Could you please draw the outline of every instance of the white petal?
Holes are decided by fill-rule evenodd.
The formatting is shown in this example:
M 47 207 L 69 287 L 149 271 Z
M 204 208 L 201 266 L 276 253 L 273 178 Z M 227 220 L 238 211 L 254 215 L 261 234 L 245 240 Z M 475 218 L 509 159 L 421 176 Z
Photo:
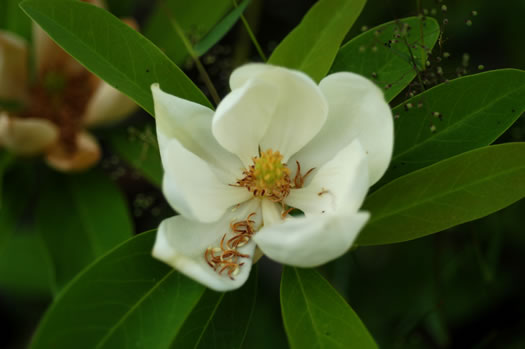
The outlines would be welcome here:
M 370 185 L 374 184 L 384 173 L 389 165 L 393 148 L 393 120 L 391 111 L 383 96 L 382 91 L 369 80 L 357 74 L 343 72 L 330 75 L 321 81 L 320 87 L 328 102 L 329 108 L 329 113 L 327 121 L 319 134 L 291 160 L 299 160 L 305 168 L 318 167 L 353 140 L 358 138 L 368 155 Z
M 5 147 L 16 154 L 29 156 L 38 154 L 43 152 L 51 146 L 57 141 L 59 133 L 58 128 L 51 122 L 45 119 L 33 118 L 21 118 L 9 116 L 5 113 L 0 113 L 0 145 Z
M 237 157 L 230 153 L 220 146 L 211 133 L 211 126 L 213 114 L 212 110 L 199 104 L 188 101 L 166 93 L 161 90 L 158 84 L 153 84 L 152 90 L 155 107 L 157 134 L 161 155 L 167 144 L 172 139 L 177 139 L 183 147 L 211 165 L 221 181 L 225 183 L 235 183 L 242 173 L 243 166 Z
M 357 212 L 365 197 L 368 189 L 368 170 L 365 152 L 358 140 L 354 141 L 341 150 L 329 161 L 320 168 L 308 176 L 314 176 L 303 188 L 291 190 L 289 195 L 284 202 L 288 205 L 300 209 L 307 215 L 312 214 L 324 214 L 338 211 L 342 209 L 352 212 Z
M 276 67 L 269 64 L 254 63 L 250 63 L 239 67 L 233 71 L 230 77 L 229 82 L 231 90 L 234 90 L 239 88 L 247 82 L 247 81 L 260 76 L 270 70 L 274 69 Z
M 213 119 L 212 130 L 213 134 L 217 140 L 224 148 L 238 156 L 247 168 L 252 162 L 251 158 L 257 155 L 260 143 L 270 124 L 279 98 L 277 86 L 272 83 L 259 79 L 253 79 L 248 81 L 238 89 L 234 90 L 225 97 L 218 106 Z
M 283 211 L 281 206 L 269 200 L 263 199 L 261 204 L 263 220 L 265 227 L 274 224 L 279 224 L 284 222 L 282 215 L 282 211 Z
M 25 99 L 27 92 L 28 66 L 27 46 L 24 40 L 15 35 L 8 32 L 0 31 L 0 99 L 21 101 Z
M 161 153 L 163 166 L 165 171 L 163 181 L 163 192 L 170 205 L 181 214 L 189 218 L 203 222 L 215 222 L 223 215 L 227 208 L 247 200 L 253 195 L 244 188 L 231 186 L 220 181 L 206 162 L 182 146 L 177 139 L 173 138 L 165 146 Z
M 164 220 L 159 227 L 155 244 L 153 250 L 153 256 L 172 266 L 187 276 L 217 291 L 226 291 L 235 289 L 241 286 L 248 278 L 252 263 L 252 258 L 241 258 L 240 262 L 245 263 L 239 268 L 239 272 L 232 281 L 228 276 L 228 269 L 220 274 L 207 264 L 205 257 L 205 252 L 208 247 L 219 247 L 224 234 L 230 232 L 230 225 L 232 221 L 246 219 L 251 212 L 258 213 L 252 219 L 256 221 L 256 226 L 260 224 L 260 218 L 257 200 L 252 200 L 233 211 L 228 211 L 217 223 L 207 224 L 192 221 L 182 216 L 177 216 Z M 241 253 L 254 257 L 255 244 L 252 240 L 237 250 Z M 234 235 L 228 234 L 225 240 Z
M 130 98 L 108 84 L 104 81 L 100 81 L 93 95 L 89 101 L 83 118 L 86 126 L 96 126 L 113 123 L 121 120 L 133 112 L 138 107 Z
M 282 224 L 276 224 L 269 226 L 264 226 L 253 238 L 261 250 L 271 259 L 281 263 L 301 267 L 314 267 L 330 261 L 344 254 L 350 247 L 369 217 L 367 212 L 352 213 L 306 216 L 298 218 L 290 217 Z
M 272 149 L 277 150 L 284 156 L 283 161 L 285 162 L 295 153 L 307 144 L 319 131 L 327 118 L 328 108 L 326 100 L 318 87 L 312 79 L 302 72 L 275 66 L 259 64 L 251 64 L 239 68 L 233 72 L 230 81 L 232 91 L 242 83 L 260 79 L 275 84 L 279 99 L 266 133 L 260 143 L 263 150 Z

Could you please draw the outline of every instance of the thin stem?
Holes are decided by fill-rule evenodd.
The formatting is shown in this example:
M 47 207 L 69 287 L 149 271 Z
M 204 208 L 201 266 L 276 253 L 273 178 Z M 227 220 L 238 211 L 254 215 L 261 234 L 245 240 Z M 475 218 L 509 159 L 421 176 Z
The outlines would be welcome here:
M 421 57 L 422 69 L 425 70 L 426 61 L 425 58 L 425 54 L 424 35 L 423 16 L 421 0 L 418 0 L 417 3 L 419 15 L 420 32 L 421 48 Z
M 249 24 L 244 15 L 244 14 L 241 13 L 240 17 L 247 31 L 249 36 L 259 55 L 264 62 L 266 62 L 267 58 L 257 40 Z M 233 0 L 234 7 L 238 7 L 237 1 Z
M 171 12 L 171 10 L 164 0 L 161 0 L 161 3 L 166 10 L 171 23 L 178 36 L 180 37 L 185 47 L 195 64 L 197 68 L 202 79 L 210 93 L 215 105 L 218 105 L 220 101 L 220 97 L 208 74 L 206 70 L 202 64 L 198 56 L 194 50 L 192 45 L 185 34 L 183 30 L 180 26 Z

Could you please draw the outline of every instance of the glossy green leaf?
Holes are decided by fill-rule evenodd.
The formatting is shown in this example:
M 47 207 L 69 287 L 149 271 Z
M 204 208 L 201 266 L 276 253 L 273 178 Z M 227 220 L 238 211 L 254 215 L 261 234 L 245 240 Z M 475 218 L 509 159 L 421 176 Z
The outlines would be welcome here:
M 31 20 L 27 17 L 19 7 L 20 0 L 2 0 L 0 3 L 0 28 L 10 32 L 18 35 L 25 39 L 29 42 L 31 40 L 32 26 Z
M 226 34 L 233 26 L 239 19 L 250 2 L 252 0 L 245 0 L 241 3 L 226 16 L 205 36 L 194 46 L 194 50 L 197 55 L 200 56 L 204 54 L 216 44 L 219 40 L 223 38 Z
M 378 347 L 364 325 L 359 318 L 338 292 L 318 273 L 312 269 L 304 269 L 289 267 L 284 267 L 281 283 L 281 300 L 282 314 L 286 331 L 291 348 L 356 348 L 363 349 Z
M 171 348 L 223 348 L 227 349 L 242 348 L 254 310 L 256 300 L 257 286 L 257 272 L 255 266 L 248 280 L 240 289 L 231 292 L 223 293 L 218 293 L 208 289 L 204 294 L 192 313 L 185 322 Z
M 327 74 L 336 56 L 343 39 L 359 15 L 367 0 L 319 0 L 309 11 L 298 26 L 279 44 L 272 54 L 268 62 L 269 63 L 303 71 L 318 82 Z
M 182 98 L 205 105 L 210 106 L 209 102 L 203 94 L 183 72 L 157 47 L 139 33 L 106 11 L 86 3 L 67 0 L 26 0 L 21 3 L 22 9 L 36 22 L 62 47 L 88 69 L 130 97 L 148 112 L 154 116 L 153 102 L 150 86 L 154 83 L 159 83 L 165 91 Z
M 402 91 L 415 77 L 416 73 L 410 52 L 412 52 L 416 64 L 420 61 L 422 56 L 426 59 L 426 51 L 431 50 L 434 46 L 440 34 L 440 27 L 436 20 L 430 17 L 421 18 L 411 17 L 386 23 L 373 28 L 359 35 L 348 42 L 339 50 L 331 69 L 331 73 L 343 71 L 355 72 L 371 79 L 383 90 L 386 100 L 390 101 Z M 403 29 L 408 25 L 410 30 Z M 421 29 L 424 34 L 421 36 Z
M 154 125 L 148 124 L 143 127 L 116 130 L 109 134 L 109 140 L 112 147 L 120 157 L 130 164 L 136 169 L 153 184 L 160 187 L 162 183 L 163 170 L 159 151 L 154 129 Z
M 84 270 L 60 293 L 41 321 L 33 340 L 31 348 L 35 349 L 62 348 L 90 349 L 117 348 L 132 348 L 165 349 L 169 346 L 188 316 L 203 294 L 204 287 L 192 281 L 152 258 L 151 251 L 155 237 L 155 230 L 136 236 L 117 247 Z
M 168 57 L 174 62 L 179 65 L 183 64 L 188 55 L 188 53 L 182 40 L 173 28 L 170 17 L 174 17 L 177 22 L 191 42 L 195 44 L 211 33 L 213 29 L 229 12 L 233 8 L 233 4 L 232 0 L 194 0 L 190 1 L 182 0 L 167 0 L 163 2 L 159 2 L 158 6 L 145 25 L 144 34 L 154 43 L 165 52 Z M 165 6 L 169 8 L 168 12 Z
M 402 175 L 463 152 L 490 144 L 512 125 L 525 110 L 525 71 L 506 69 L 486 72 L 457 79 L 437 86 L 409 100 L 402 105 L 394 108 L 395 122 L 394 153 L 390 167 L 380 183 L 385 183 Z M 410 109 L 405 106 L 411 104 Z
M 131 220 L 125 199 L 113 182 L 102 173 L 94 170 L 83 174 L 67 176 L 57 174 L 46 178 L 46 185 L 42 188 L 41 197 L 37 205 L 36 218 L 36 223 L 51 257 L 55 271 L 55 280 L 56 288 L 60 289 L 82 269 L 97 257 L 103 254 L 118 244 L 132 236 L 133 232 Z
M 357 243 L 361 245 L 374 245 L 405 241 L 441 231 L 459 224 L 481 218 L 501 209 L 525 197 L 525 143 L 506 143 L 477 149 L 448 159 L 402 177 L 380 188 L 366 199 L 363 209 L 371 212 L 371 219 L 359 236 Z

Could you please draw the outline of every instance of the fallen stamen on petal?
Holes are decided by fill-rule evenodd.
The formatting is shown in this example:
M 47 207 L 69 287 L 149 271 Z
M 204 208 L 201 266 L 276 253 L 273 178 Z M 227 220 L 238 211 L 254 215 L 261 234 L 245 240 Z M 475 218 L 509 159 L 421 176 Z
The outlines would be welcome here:
M 255 232 L 255 228 L 254 227 L 255 221 L 250 219 L 256 214 L 252 213 L 244 220 L 230 223 L 231 232 L 234 236 L 230 238 L 225 242 L 227 234 L 224 234 L 220 242 L 220 247 L 208 247 L 204 253 L 204 257 L 208 265 L 221 275 L 223 271 L 228 270 L 228 277 L 234 281 L 234 276 L 238 275 L 240 267 L 245 264 L 238 262 L 240 258 L 250 258 L 250 255 L 240 253 L 237 248 L 244 246 L 251 238 Z

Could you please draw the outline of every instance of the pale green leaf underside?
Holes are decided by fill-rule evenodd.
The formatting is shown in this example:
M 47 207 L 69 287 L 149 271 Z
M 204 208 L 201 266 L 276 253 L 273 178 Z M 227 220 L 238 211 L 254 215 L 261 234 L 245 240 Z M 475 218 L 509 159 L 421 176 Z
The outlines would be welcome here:
M 358 245 L 375 245 L 406 241 L 441 231 L 459 224 L 483 217 L 501 209 L 525 197 L 525 143 L 506 143 L 477 149 L 445 160 L 397 179 L 382 187 L 366 199 L 363 209 L 371 212 L 371 219 L 359 236 L 357 241 Z

